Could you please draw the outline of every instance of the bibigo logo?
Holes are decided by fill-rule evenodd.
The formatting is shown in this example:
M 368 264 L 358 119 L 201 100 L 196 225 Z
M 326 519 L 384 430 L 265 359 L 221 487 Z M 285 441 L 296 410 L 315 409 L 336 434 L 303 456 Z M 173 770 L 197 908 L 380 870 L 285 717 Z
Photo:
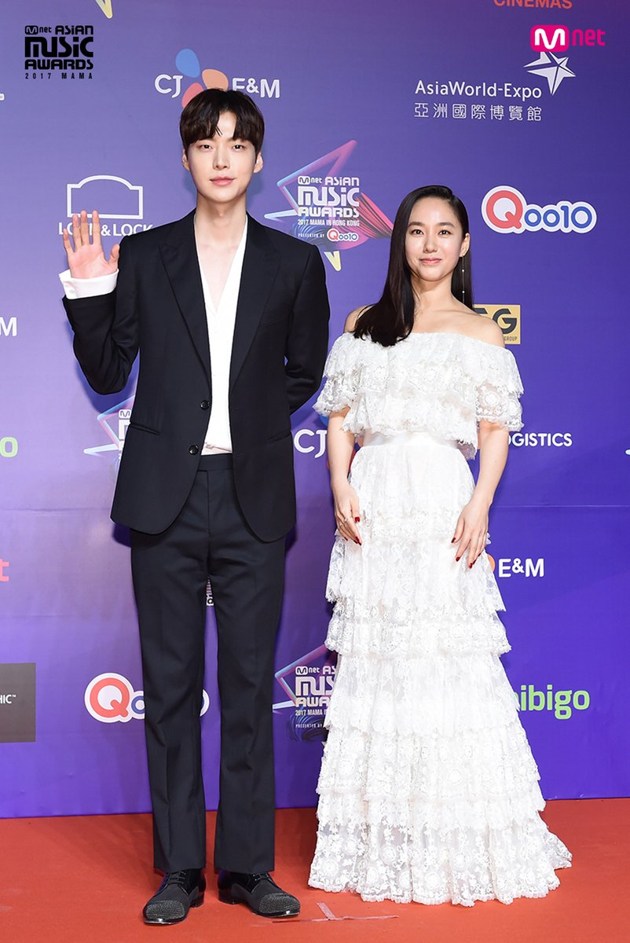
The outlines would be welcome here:
M 93 718 L 102 723 L 128 722 L 133 719 L 138 720 L 144 719 L 145 708 L 143 691 L 135 691 L 127 678 L 119 674 L 110 672 L 98 676 L 91 680 L 85 691 L 84 700 L 86 709 Z M 204 689 L 201 715 L 205 714 L 209 707 L 209 697 Z
M 483 219 L 494 232 L 506 234 L 511 233 L 535 232 L 541 230 L 549 232 L 578 233 L 586 233 L 593 229 L 597 221 L 597 213 L 593 206 L 586 202 L 571 203 L 565 200 L 543 206 L 528 202 L 520 191 L 510 186 L 499 186 L 492 189 L 484 196 L 481 208 Z

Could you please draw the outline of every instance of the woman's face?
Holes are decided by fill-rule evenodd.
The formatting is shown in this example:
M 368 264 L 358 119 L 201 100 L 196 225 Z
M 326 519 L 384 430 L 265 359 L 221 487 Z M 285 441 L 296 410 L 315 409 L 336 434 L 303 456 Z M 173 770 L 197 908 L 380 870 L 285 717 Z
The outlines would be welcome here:
M 426 197 L 417 201 L 413 206 L 408 223 L 405 244 L 406 259 L 413 276 L 423 281 L 436 283 L 450 276 L 460 260 L 468 251 L 470 240 L 469 235 L 462 232 L 462 228 L 454 211 L 446 201 L 436 197 Z

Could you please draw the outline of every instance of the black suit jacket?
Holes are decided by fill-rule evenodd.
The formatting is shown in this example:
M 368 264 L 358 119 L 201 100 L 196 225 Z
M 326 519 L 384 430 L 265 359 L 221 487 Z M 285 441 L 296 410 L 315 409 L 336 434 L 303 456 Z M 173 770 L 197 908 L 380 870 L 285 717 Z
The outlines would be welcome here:
M 74 351 L 90 386 L 101 394 L 123 389 L 138 351 L 140 358 L 137 392 L 123 452 L 112 512 L 113 521 L 147 533 L 161 533 L 175 520 L 189 494 L 199 462 L 212 402 L 207 322 L 191 213 L 179 221 L 122 239 L 116 290 L 110 294 L 63 302 L 75 334 Z M 329 310 L 323 263 L 316 248 L 249 219 L 230 366 L 229 409 L 237 499 L 249 526 L 260 539 L 268 541 L 282 537 L 295 523 L 295 499 L 290 414 L 310 398 L 319 387 L 326 355 Z

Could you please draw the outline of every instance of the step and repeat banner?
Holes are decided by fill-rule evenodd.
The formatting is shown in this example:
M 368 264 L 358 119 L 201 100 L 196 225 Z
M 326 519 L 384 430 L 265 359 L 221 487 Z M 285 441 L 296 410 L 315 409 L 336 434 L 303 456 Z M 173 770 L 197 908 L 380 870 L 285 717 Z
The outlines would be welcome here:
M 504 619 L 513 649 L 504 659 L 548 798 L 629 795 L 628 664 L 629 405 L 627 97 L 629 12 L 616 0 L 396 0 L 392 3 L 322 0 L 315 4 L 252 0 L 222 6 L 193 0 L 27 0 L 2 6 L 0 72 L 2 282 L 0 290 L 0 816 L 143 811 L 149 808 L 143 736 L 143 695 L 127 533 L 109 521 L 109 507 L 134 397 L 134 381 L 120 394 L 104 397 L 91 392 L 75 363 L 57 275 L 65 266 L 60 234 L 76 210 L 99 208 L 106 244 L 185 215 L 194 206 L 194 190 L 182 165 L 177 126 L 182 106 L 204 86 L 242 89 L 254 97 L 266 116 L 265 169 L 251 182 L 250 211 L 260 221 L 318 245 L 325 262 L 332 307 L 331 340 L 341 332 L 348 310 L 378 298 L 386 271 L 391 223 L 400 200 L 412 188 L 434 182 L 451 186 L 470 210 L 477 311 L 499 323 L 523 373 L 525 427 L 511 437 L 510 460 L 492 512 L 490 553 L 507 610 Z M 308 404 L 293 417 L 299 521 L 287 558 L 287 590 L 277 650 L 275 713 L 278 805 L 313 806 L 322 746 L 322 718 L 335 677 L 335 665 L 322 646 L 329 614 L 323 593 L 334 527 L 325 456 L 325 425 Z M 208 808 L 216 808 L 219 723 L 211 590 L 208 586 L 207 674 L 203 726 Z

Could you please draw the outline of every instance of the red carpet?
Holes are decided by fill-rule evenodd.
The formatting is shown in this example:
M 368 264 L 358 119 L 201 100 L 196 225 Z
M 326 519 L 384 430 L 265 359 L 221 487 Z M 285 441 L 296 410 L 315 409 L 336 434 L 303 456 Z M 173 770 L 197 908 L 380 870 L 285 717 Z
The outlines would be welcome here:
M 546 821 L 574 853 L 574 868 L 560 872 L 560 887 L 542 900 L 520 900 L 507 907 L 496 902 L 478 903 L 475 907 L 369 904 L 352 895 L 327 894 L 305 887 L 314 842 L 315 819 L 313 810 L 286 810 L 278 812 L 276 881 L 302 898 L 301 918 L 282 922 L 257 918 L 244 907 L 220 905 L 211 887 L 203 907 L 192 911 L 184 923 L 169 928 L 145 927 L 140 918 L 141 908 L 161 880 L 149 866 L 151 847 L 150 817 L 146 815 L 0 820 L 0 940 L 4 943 L 120 943 L 160 939 L 184 943 L 245 943 L 261 941 L 310 943 L 316 941 L 375 943 L 592 943 L 628 943 L 630 939 L 630 909 L 627 898 L 630 848 L 630 799 L 549 802 L 545 814 Z M 215 814 L 208 814 L 210 848 Z

